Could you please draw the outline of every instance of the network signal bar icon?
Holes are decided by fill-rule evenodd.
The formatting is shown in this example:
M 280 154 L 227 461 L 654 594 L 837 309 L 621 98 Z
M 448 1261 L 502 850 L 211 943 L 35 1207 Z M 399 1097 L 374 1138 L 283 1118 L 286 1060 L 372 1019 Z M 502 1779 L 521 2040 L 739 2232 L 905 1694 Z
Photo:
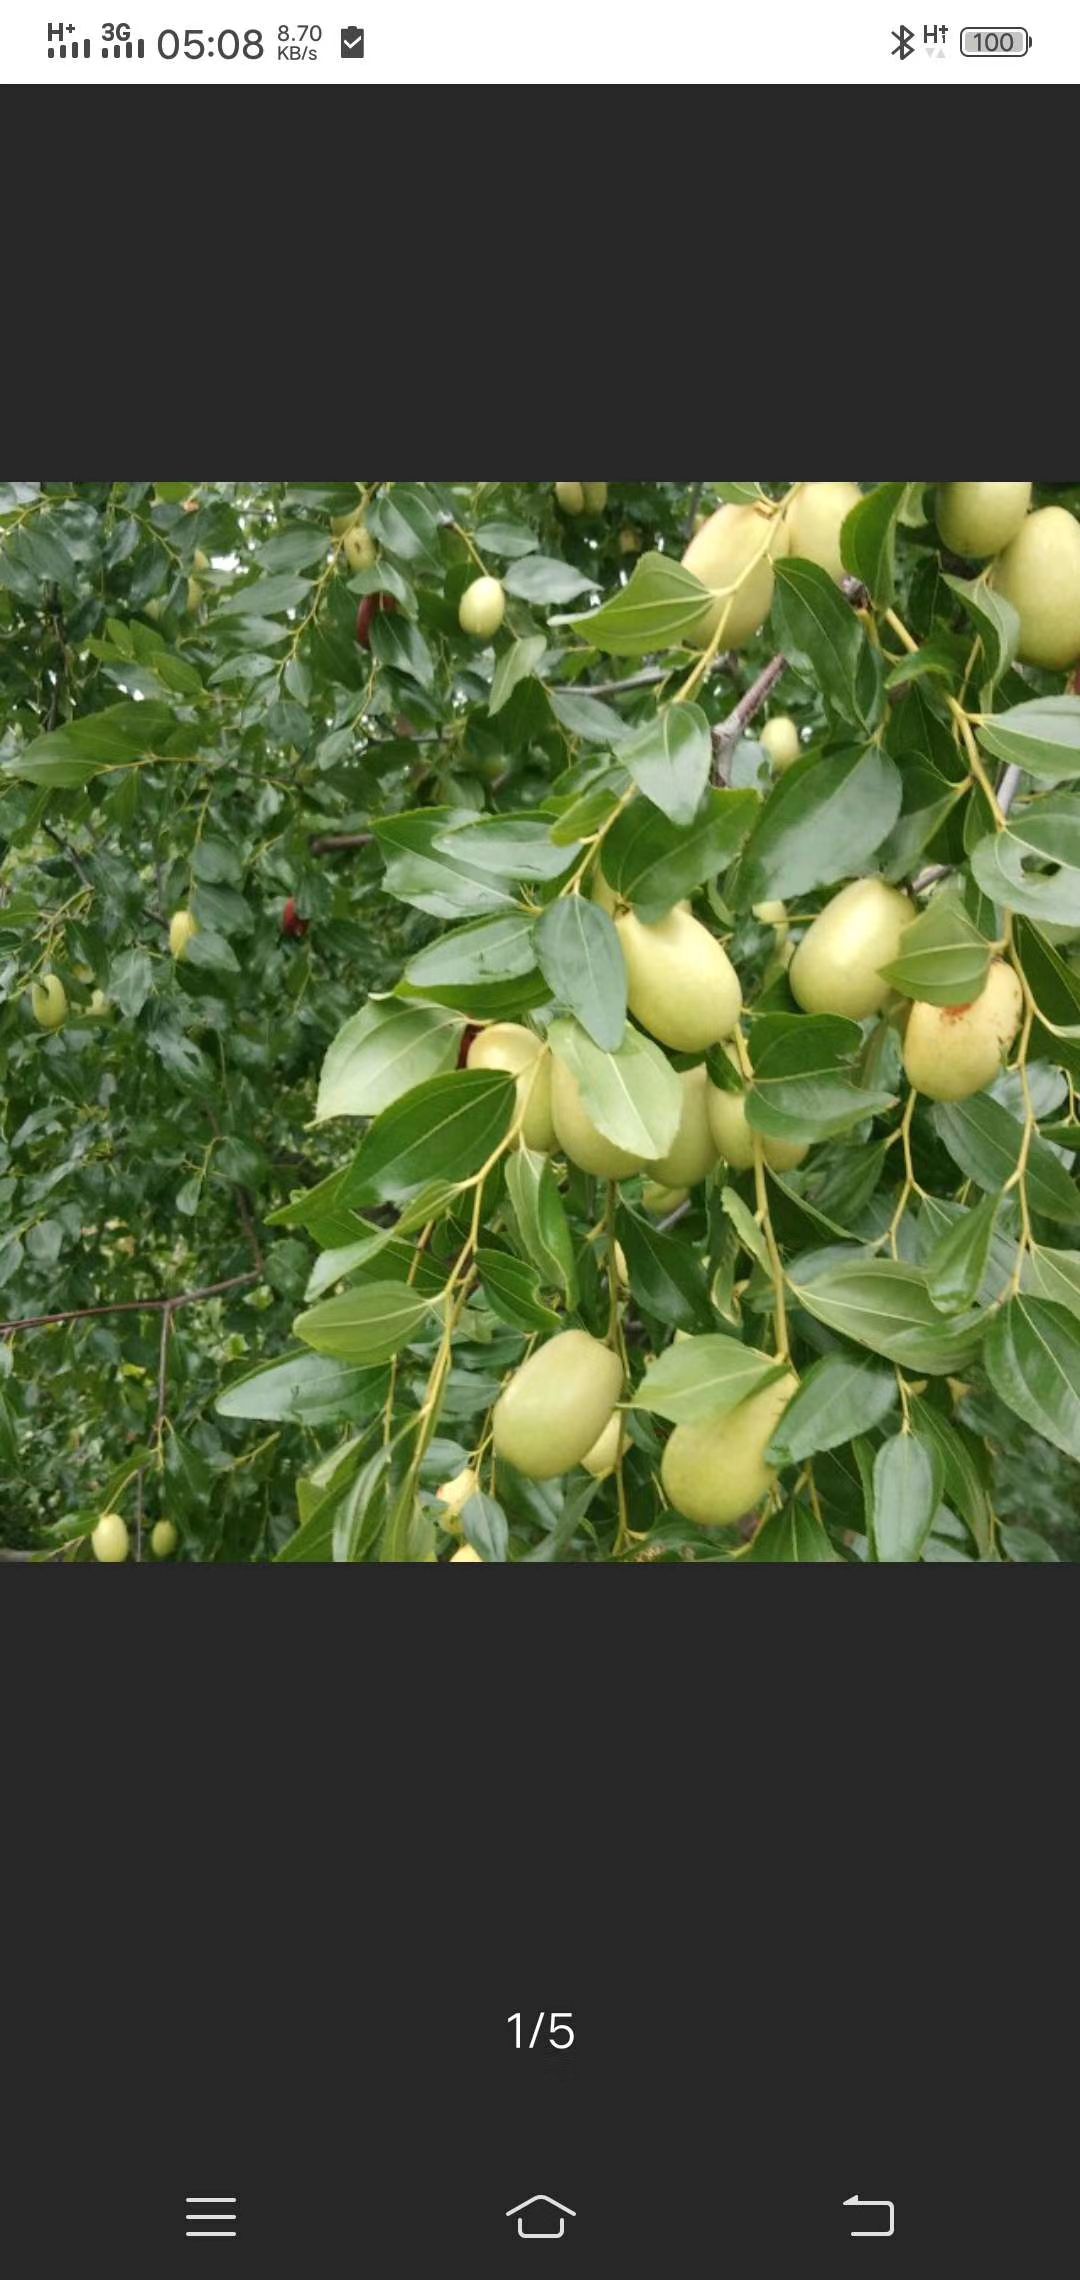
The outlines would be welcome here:
M 72 36 L 75 31 L 74 25 L 54 24 L 50 22 L 47 27 L 48 46 L 47 51 L 49 61 L 58 56 L 60 60 L 84 58 L 90 58 L 91 42 L 87 37 L 80 41 Z

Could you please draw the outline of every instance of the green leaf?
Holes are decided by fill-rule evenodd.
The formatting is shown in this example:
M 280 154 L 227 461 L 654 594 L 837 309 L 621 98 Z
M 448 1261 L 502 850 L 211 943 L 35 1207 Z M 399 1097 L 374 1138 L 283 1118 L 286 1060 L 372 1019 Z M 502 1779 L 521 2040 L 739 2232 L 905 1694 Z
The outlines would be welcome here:
M 979 996 L 984 988 L 993 949 L 968 916 L 959 892 L 948 882 L 903 933 L 899 957 L 880 970 L 882 977 L 906 997 L 940 1005 L 967 1005 Z
M 551 1048 L 577 1080 L 585 1109 L 598 1129 L 620 1148 L 649 1162 L 666 1154 L 675 1139 L 682 1107 L 682 1091 L 677 1074 L 658 1045 L 629 1026 L 617 1051 L 601 1050 L 577 1021 L 562 1017 L 552 1023 L 548 1035 Z
M 415 681 L 424 689 L 430 691 L 434 685 L 434 661 L 430 650 L 418 627 L 404 614 L 379 610 L 372 619 L 370 633 L 371 652 L 380 664 L 398 672 Z
M 542 1287 L 558 1289 L 569 1306 L 577 1303 L 577 1281 L 570 1228 L 553 1169 L 547 1156 L 520 1146 L 507 1160 L 505 1173 L 508 1195 L 519 1239 L 538 1272 Z
M 671 704 L 619 745 L 619 761 L 648 799 L 677 827 L 693 824 L 710 778 L 712 743 L 708 720 L 698 706 Z
M 1038 1433 L 1075 1460 L 1080 1461 L 1080 1320 L 1063 1306 L 1027 1295 L 1013 1298 L 994 1319 L 988 1331 L 983 1353 L 991 1386 L 1005 1405 Z
M 1003 831 L 992 829 L 977 841 L 971 852 L 971 869 L 981 890 L 993 901 L 1038 922 L 1080 927 L 1080 800 L 1063 792 L 1042 796 L 1011 812 Z
M 705 881 L 725 872 L 747 837 L 761 804 L 754 790 L 710 790 L 698 816 L 690 825 L 677 826 L 661 815 L 651 801 L 635 800 L 617 820 L 602 843 L 601 864 L 606 881 L 647 922 L 660 918 Z
M 773 1357 L 722 1334 L 705 1334 L 672 1344 L 648 1367 L 634 1395 L 632 1405 L 675 1423 L 695 1423 L 724 1415 L 783 1374 L 784 1366 Z
M 543 634 L 515 641 L 512 646 L 499 655 L 492 681 L 488 707 L 489 717 L 493 717 L 503 709 L 520 683 L 534 675 L 548 644 Z
M 475 821 L 473 812 L 438 808 L 402 814 L 376 823 L 375 832 L 385 864 L 384 885 L 388 894 L 441 920 L 479 917 L 516 908 L 511 889 L 465 859 L 464 852 L 440 845 L 448 836 L 448 826 L 456 820 Z
M 700 1329 L 709 1326 L 713 1320 L 703 1267 L 697 1254 L 681 1239 L 661 1231 L 654 1222 L 621 1205 L 617 1214 L 618 1235 L 625 1252 L 633 1294 L 640 1306 L 663 1322 L 682 1329 Z
M 581 848 L 571 843 L 553 844 L 550 821 L 533 816 L 498 815 L 478 821 L 473 818 L 442 832 L 435 844 L 440 851 L 461 859 L 474 870 L 512 880 L 548 882 L 558 878 L 566 871 Z
M 798 558 L 775 563 L 776 591 L 771 619 L 777 642 L 790 664 L 817 686 L 828 711 L 857 730 L 871 732 L 880 721 L 884 704 L 883 679 L 880 655 L 871 648 L 858 617 L 827 573 L 817 565 Z
M 899 1399 L 895 1371 L 880 1368 L 865 1357 L 838 1352 L 826 1355 L 812 1365 L 784 1414 L 766 1452 L 766 1461 L 778 1469 L 844 1444 L 878 1426 Z
M 882 1091 L 862 1087 L 845 1068 L 862 1042 L 857 1025 L 831 1016 L 761 1016 L 756 1020 L 749 1040 L 755 1080 L 745 1099 L 748 1123 L 769 1138 L 814 1141 L 837 1135 L 895 1106 L 895 1095 Z
M 961 787 L 917 756 L 901 752 L 893 755 L 900 771 L 902 786 L 902 807 L 896 823 L 877 851 L 876 862 L 884 877 L 891 883 L 906 880 L 914 870 L 917 860 L 961 797 Z
M 516 1099 L 514 1079 L 502 1071 L 477 1069 L 447 1073 L 410 1090 L 377 1117 L 337 1190 L 337 1204 L 347 1208 L 406 1198 L 433 1180 L 463 1180 L 478 1172 L 510 1130 Z
M 418 563 L 437 572 L 442 571 L 437 523 L 425 488 L 416 484 L 395 483 L 383 490 L 366 511 L 366 523 L 373 537 L 382 545 L 405 561 Z
M 347 1420 L 362 1421 L 372 1413 L 385 1386 L 385 1370 L 373 1366 L 351 1367 L 314 1353 L 300 1352 L 260 1365 L 224 1388 L 215 1401 L 216 1412 L 225 1417 L 301 1424 L 310 1426 Z
M 1026 701 L 984 722 L 976 731 L 982 748 L 1006 763 L 1019 765 L 1025 772 L 1058 781 L 1080 775 L 1080 698 L 1073 696 L 1056 696 Z
M 739 903 L 743 909 L 763 900 L 787 899 L 863 872 L 896 823 L 901 808 L 901 779 L 893 761 L 876 744 L 865 748 L 853 747 L 825 756 L 808 752 L 782 775 L 767 800 L 744 851 L 739 870 Z
M 539 542 L 534 531 L 525 523 L 507 518 L 496 518 L 481 524 L 475 532 L 476 545 L 483 555 L 494 554 L 506 560 L 518 559 L 537 550 Z
M 931 1112 L 933 1125 L 950 1156 L 967 1178 L 988 1193 L 999 1193 L 1018 1166 L 1024 1131 L 1020 1121 L 986 1091 L 954 1103 L 936 1103 Z M 1037 1136 L 1031 1141 L 1026 1170 L 1027 1197 L 1032 1211 L 1063 1223 L 1080 1224 L 1080 1190 L 1047 1143 Z
M 538 1269 L 508 1252 L 482 1247 L 476 1254 L 476 1266 L 482 1282 L 486 1299 L 491 1311 L 512 1327 L 528 1331 L 557 1331 L 564 1326 L 555 1312 L 539 1300 Z
M 479 921 L 453 929 L 410 959 L 399 987 L 400 994 L 420 996 L 474 1017 L 489 1017 L 526 1011 L 544 1001 L 550 993 L 536 965 L 535 922 L 531 914 L 523 911 L 506 916 Z
M 627 1010 L 627 971 L 617 933 L 609 916 L 597 905 L 577 894 L 560 898 L 548 906 L 536 929 L 536 951 L 539 967 L 556 1000 L 574 1014 L 596 1045 L 604 1051 L 617 1051 L 624 1038 Z
M 911 1396 L 911 1413 L 921 1439 L 936 1446 L 943 1468 L 943 1499 L 967 1526 L 982 1558 L 990 1555 L 993 1537 L 993 1513 L 988 1486 L 989 1467 L 984 1448 L 969 1431 L 952 1423 L 923 1397 Z
M 1014 930 L 1014 947 L 1042 1023 L 1053 1024 L 1053 1034 L 1045 1033 L 1045 1048 L 1076 1077 L 1080 1075 L 1080 1054 L 1066 1041 L 1080 1038 L 1080 975 L 1067 965 L 1054 946 L 1025 917 L 1017 917 Z
M 934 1302 L 945 1313 L 961 1312 L 975 1303 L 988 1268 L 1002 1199 L 999 1195 L 988 1195 L 961 1216 L 936 1243 L 925 1262 L 929 1292 Z
M 941 1499 L 943 1469 L 936 1445 L 909 1432 L 902 1432 L 888 1439 L 876 1453 L 873 1470 L 874 1536 L 878 1561 L 910 1563 L 919 1560 Z
M 992 687 L 1014 661 L 1019 640 L 1020 616 L 1011 603 L 981 580 L 968 581 L 945 573 L 942 581 L 959 600 L 978 636 L 982 653 L 982 668 L 979 678 L 987 688 Z
M 839 1558 L 821 1522 L 803 1504 L 790 1504 L 775 1513 L 765 1517 L 741 1559 L 748 1564 L 820 1564 L 837 1563 Z
M 586 573 L 561 560 L 531 552 L 527 557 L 521 559 L 504 575 L 503 584 L 508 593 L 535 605 L 565 604 L 584 592 L 596 590 L 596 581 Z
M 553 625 L 569 625 L 591 646 L 613 656 L 634 657 L 683 644 L 712 608 L 713 597 L 708 588 L 675 558 L 650 551 L 639 559 L 629 583 L 595 611 L 551 620 Z
M 153 992 L 153 968 L 148 953 L 135 948 L 119 953 L 110 964 L 108 979 L 108 996 L 132 1020 L 137 1017 Z
M 257 616 L 268 618 L 283 614 L 304 602 L 311 591 L 311 581 L 285 572 L 259 577 L 235 588 L 216 603 L 218 618 L 228 618 Z
M 339 1360 L 369 1367 L 392 1358 L 413 1338 L 429 1316 L 433 1301 L 417 1294 L 407 1285 L 395 1282 L 372 1282 L 332 1297 L 300 1315 L 293 1325 L 295 1335 L 317 1352 Z
M 508 1559 L 509 1531 L 507 1519 L 502 1507 L 495 1499 L 484 1493 L 476 1492 L 463 1507 L 461 1518 L 464 1537 L 484 1562 L 504 1562 Z
M 21 780 L 53 788 L 78 788 L 103 770 L 131 765 L 157 750 L 172 733 L 176 725 L 172 710 L 161 703 L 127 701 L 70 722 L 32 741 L 25 751 L 4 763 L 6 773 Z
M 1033 1296 L 1056 1303 L 1080 1319 L 1080 1253 L 1039 1245 L 1032 1249 L 1026 1264 L 1025 1284 Z
M 895 587 L 894 566 L 896 521 L 908 487 L 905 483 L 879 483 L 846 517 L 841 530 L 840 551 L 845 569 L 867 587 L 877 608 L 884 611 L 892 604 Z
M 613 707 L 583 691 L 551 688 L 548 692 L 551 705 L 557 719 L 568 734 L 586 741 L 611 747 L 622 742 L 628 734 L 627 725 Z
M 396 1000 L 371 998 L 338 1032 L 322 1063 L 315 1119 L 317 1124 L 341 1116 L 375 1116 L 421 1082 L 455 1066 L 463 1027 L 461 1019 L 444 1009 L 409 1005 Z
M 958 1375 L 977 1353 L 985 1318 L 976 1312 L 948 1320 L 934 1305 L 924 1272 L 905 1262 L 875 1259 L 853 1251 L 846 1259 L 834 1251 L 825 1255 L 829 1264 L 819 1267 L 814 1259 L 794 1263 L 788 1275 L 798 1304 L 833 1331 L 922 1375 Z

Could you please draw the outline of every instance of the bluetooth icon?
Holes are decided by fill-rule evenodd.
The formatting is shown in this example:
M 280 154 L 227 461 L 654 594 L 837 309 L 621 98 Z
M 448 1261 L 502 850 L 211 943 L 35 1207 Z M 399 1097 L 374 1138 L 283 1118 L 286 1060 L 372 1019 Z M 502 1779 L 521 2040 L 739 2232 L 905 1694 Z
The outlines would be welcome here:
M 903 25 L 893 31 L 893 55 L 900 60 L 905 60 L 912 54 L 914 42 L 914 35 L 909 27 Z

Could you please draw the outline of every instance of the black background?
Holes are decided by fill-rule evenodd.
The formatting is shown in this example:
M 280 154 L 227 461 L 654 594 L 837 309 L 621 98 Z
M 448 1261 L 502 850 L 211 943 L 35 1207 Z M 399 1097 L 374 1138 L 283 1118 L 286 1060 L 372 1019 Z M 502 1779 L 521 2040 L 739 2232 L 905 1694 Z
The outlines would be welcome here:
M 1070 2100 L 1078 2008 L 1074 1911 L 1075 1585 L 1071 1570 L 529 1569 L 443 1583 L 441 1570 L 124 1570 L 0 1568 L 0 2255 L 16 2280 L 50 2280 L 102 2265 L 120 2280 L 168 2280 L 209 2263 L 254 2280 L 466 2268 L 480 2280 L 552 2261 L 567 2275 L 832 2272 L 839 2262 L 931 2277 L 1072 2262 Z M 1008 463 L 1013 448 L 1060 476 L 1077 444 L 1071 214 L 1076 90 L 887 89 L 211 91 L 21 90 L 6 106 L 4 429 L 12 475 L 55 464 L 144 466 L 170 442 L 225 467 L 278 466 L 356 443 L 371 464 L 537 466 L 575 441 L 639 469 L 683 464 L 859 464 Z M 543 2190 L 578 2212 L 558 2246 L 519 2243 L 506 2209 Z M 508 2013 L 572 2010 L 571 2053 L 514 2052 Z M 185 2195 L 236 2193 L 238 2240 L 186 2243 Z M 889 2246 L 849 2239 L 851 2193 L 897 2203 Z

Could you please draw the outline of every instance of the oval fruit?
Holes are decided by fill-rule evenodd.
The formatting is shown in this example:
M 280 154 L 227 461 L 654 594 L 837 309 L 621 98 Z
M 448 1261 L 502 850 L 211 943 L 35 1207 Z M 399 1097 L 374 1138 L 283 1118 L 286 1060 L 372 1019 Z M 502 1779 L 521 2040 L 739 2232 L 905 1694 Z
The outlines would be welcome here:
M 68 1015 L 68 1002 L 64 985 L 58 976 L 50 974 L 41 979 L 33 982 L 30 989 L 31 1007 L 35 1021 L 46 1030 L 55 1030 L 62 1026 Z
M 1017 610 L 1020 617 L 1019 655 L 1022 661 L 1052 670 L 1064 668 L 1080 658 L 1080 523 L 1062 507 L 1051 506 L 1034 511 L 994 564 L 990 582 Z
M 198 931 L 198 925 L 192 913 L 185 907 L 174 912 L 170 920 L 169 933 L 170 950 L 174 960 L 180 961 L 186 958 L 191 941 Z
M 187 581 L 186 598 L 186 609 L 189 614 L 193 615 L 197 613 L 203 599 L 204 589 L 199 579 L 190 576 Z
M 559 1148 L 572 1163 L 594 1176 L 612 1180 L 625 1179 L 642 1170 L 645 1160 L 621 1148 L 601 1133 L 585 1110 L 577 1080 L 567 1065 L 553 1056 L 551 1077 L 551 1105 L 554 1130 Z
M 790 1372 L 753 1395 L 720 1418 L 676 1426 L 666 1446 L 661 1469 L 662 1486 L 672 1505 L 683 1517 L 703 1526 L 733 1525 L 764 1498 L 776 1482 L 777 1475 L 765 1461 L 764 1452 L 788 1404 L 798 1388 L 798 1380 Z
M 690 646 L 708 646 L 726 609 L 723 638 L 726 648 L 741 647 L 759 628 L 771 609 L 774 587 L 773 560 L 787 551 L 787 535 L 780 516 L 770 518 L 753 506 L 726 504 L 713 513 L 691 540 L 683 556 L 683 564 L 718 595 L 716 602 L 686 638 Z
M 465 1506 L 479 1490 L 479 1480 L 475 1470 L 466 1467 L 457 1476 L 441 1485 L 436 1492 L 437 1500 L 446 1508 L 447 1524 L 458 1521 Z
M 652 1217 L 666 1218 L 688 1200 L 688 1191 L 684 1189 L 673 1189 L 649 1180 L 642 1189 L 642 1206 Z
M 610 1420 L 623 1388 L 623 1370 L 617 1355 L 582 1330 L 572 1329 L 556 1336 L 542 1346 L 514 1373 L 495 1404 L 492 1420 L 496 1453 L 532 1479 L 551 1479 L 577 1465 L 594 1446 Z
M 789 716 L 775 716 L 765 724 L 761 732 L 760 741 L 775 770 L 782 773 L 800 757 L 801 747 L 797 726 Z
M 606 508 L 608 496 L 608 486 L 607 482 L 597 483 L 586 483 L 581 485 L 585 513 L 591 516 L 599 516 Z
M 935 511 L 938 533 L 949 550 L 967 559 L 978 559 L 997 554 L 1016 536 L 1030 509 L 1032 483 L 974 483 L 942 483 L 937 489 Z
M 116 1513 L 107 1513 L 100 1518 L 91 1536 L 91 1544 L 95 1559 L 104 1564 L 118 1564 L 128 1559 L 130 1544 L 128 1529 L 122 1516 Z
M 739 980 L 720 942 L 687 910 L 675 908 L 656 924 L 646 925 L 630 911 L 615 921 L 627 968 L 629 1008 L 637 1020 L 661 1043 L 681 1052 L 698 1053 L 732 1034 L 743 1004 Z
M 571 516 L 580 516 L 585 510 L 584 485 L 576 482 L 556 482 L 555 487 L 556 501 L 564 513 Z
M 485 1068 L 502 1070 L 515 1076 L 519 1112 L 526 1103 L 521 1136 L 526 1147 L 550 1153 L 555 1144 L 555 1128 L 552 1117 L 552 1064 L 550 1051 L 535 1035 L 523 1026 L 515 1023 L 500 1023 L 481 1030 L 468 1049 L 466 1064 L 469 1068 Z
M 890 990 L 880 971 L 898 957 L 903 931 L 916 915 L 909 897 L 877 878 L 865 878 L 845 886 L 812 923 L 795 952 L 789 970 L 790 985 L 797 1002 L 808 1013 L 841 1015 L 858 1021 L 880 1010 Z
M 754 1162 L 753 1134 L 747 1118 L 744 1094 L 727 1091 L 707 1081 L 706 1111 L 715 1149 L 732 1170 L 749 1170 Z M 792 1170 L 805 1159 L 810 1144 L 775 1139 L 761 1134 L 764 1161 L 774 1171 Z M 727 1057 L 737 1066 L 737 1055 L 731 1046 L 724 1046 Z
M 629 1436 L 626 1431 L 620 1414 L 616 1411 L 593 1446 L 581 1460 L 583 1467 L 597 1479 L 604 1479 L 614 1472 L 624 1451 L 629 1444 Z
M 682 1097 L 679 1124 L 674 1141 L 665 1156 L 648 1163 L 647 1169 L 652 1178 L 668 1189 L 687 1190 L 704 1179 L 717 1160 L 717 1150 L 707 1112 L 708 1074 L 703 1064 L 680 1074 Z
M 863 494 L 855 482 L 819 482 L 803 484 L 786 511 L 790 555 L 818 564 L 838 584 L 846 574 L 840 551 L 840 536 L 843 522 L 854 507 L 860 504 Z
M 371 628 L 375 615 L 382 613 L 395 613 L 398 608 L 397 600 L 392 594 L 380 592 L 363 596 L 359 606 L 356 625 L 356 639 L 359 646 L 370 650 L 371 642 Z
M 480 1554 L 469 1544 L 462 1544 L 451 1556 L 450 1565 L 458 1562 L 483 1564 Z
M 459 624 L 464 632 L 475 638 L 489 640 L 497 633 L 503 622 L 506 604 L 504 588 L 499 580 L 493 577 L 481 576 L 474 580 L 463 592 L 459 606 Z
M 344 535 L 344 552 L 350 572 L 358 573 L 372 567 L 377 559 L 377 549 L 374 539 L 362 520 L 350 524 Z
M 177 1548 L 178 1540 L 178 1532 L 174 1524 L 165 1518 L 154 1523 L 150 1536 L 150 1545 L 153 1556 L 158 1559 L 170 1558 Z
M 992 961 L 984 990 L 978 998 L 962 1006 L 940 1006 L 918 1001 L 912 1005 L 905 1036 L 903 1058 L 905 1071 L 914 1090 L 936 1101 L 962 1100 L 981 1090 L 999 1074 L 1005 1054 L 1014 1041 L 1023 1015 L 1023 993 L 1016 973 L 1003 960 Z

